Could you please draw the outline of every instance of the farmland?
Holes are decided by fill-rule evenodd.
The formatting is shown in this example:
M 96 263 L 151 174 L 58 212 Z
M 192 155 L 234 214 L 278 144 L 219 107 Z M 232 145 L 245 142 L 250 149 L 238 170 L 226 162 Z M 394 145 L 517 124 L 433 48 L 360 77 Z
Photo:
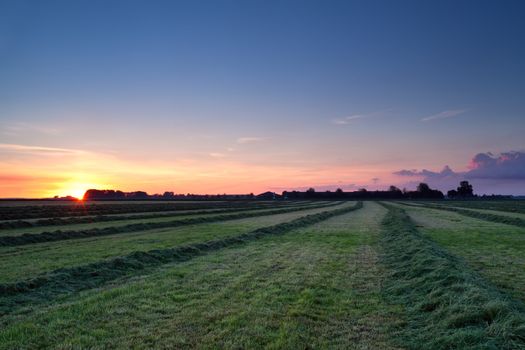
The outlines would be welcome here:
M 280 349 L 331 348 L 349 349 L 525 349 L 525 202 L 515 201 L 411 201 L 268 201 L 204 202 L 110 202 L 57 204 L 53 203 L 1 203 L 0 211 L 0 348 L 267 348 Z

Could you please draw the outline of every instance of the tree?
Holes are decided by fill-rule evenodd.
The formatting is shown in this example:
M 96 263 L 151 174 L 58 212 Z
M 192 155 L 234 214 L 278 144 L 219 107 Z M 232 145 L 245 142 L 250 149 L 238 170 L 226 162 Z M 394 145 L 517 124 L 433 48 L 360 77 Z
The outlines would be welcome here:
M 465 197 L 473 197 L 473 186 L 468 183 L 470 182 L 466 181 L 462 181 L 461 180 L 460 185 L 457 189 L 458 196 Z
M 315 193 L 315 189 L 311 187 L 305 192 L 308 193 Z
M 342 194 L 343 192 L 344 191 L 340 188 L 337 188 L 335 192 L 337 194 Z
M 447 197 L 450 198 L 454 198 L 458 196 L 458 192 L 456 190 L 452 189 L 447 192 Z
M 417 192 L 424 193 L 429 193 L 431 190 L 428 184 L 424 183 L 420 183 L 417 187 Z
M 390 192 L 401 192 L 401 190 L 395 186 L 391 185 L 388 190 Z

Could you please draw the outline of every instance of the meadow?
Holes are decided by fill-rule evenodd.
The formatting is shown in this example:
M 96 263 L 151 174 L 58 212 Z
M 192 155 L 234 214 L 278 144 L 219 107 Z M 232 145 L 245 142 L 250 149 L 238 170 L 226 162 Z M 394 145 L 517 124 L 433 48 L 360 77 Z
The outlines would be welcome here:
M 519 201 L 302 201 L 174 202 L 18 203 L 0 205 L 0 349 L 161 348 L 376 349 L 525 349 L 525 202 Z

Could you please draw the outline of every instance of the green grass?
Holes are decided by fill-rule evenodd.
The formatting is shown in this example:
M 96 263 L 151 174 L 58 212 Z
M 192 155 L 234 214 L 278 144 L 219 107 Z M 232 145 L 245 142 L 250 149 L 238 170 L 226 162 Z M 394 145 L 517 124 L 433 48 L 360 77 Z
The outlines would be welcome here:
M 464 258 L 470 266 L 492 282 L 493 284 L 525 302 L 525 229 L 517 227 L 495 223 L 463 216 L 456 213 L 424 208 L 406 208 L 407 212 L 417 225 L 421 232 L 453 253 Z
M 464 201 L 453 200 L 449 201 L 444 201 L 436 202 L 437 204 L 446 205 L 469 208 L 470 209 L 479 209 L 499 211 L 503 212 L 520 213 L 525 214 L 525 200 L 506 200 L 502 201 L 494 200 L 470 200 Z
M 150 219 L 157 219 L 190 216 L 212 214 L 217 214 L 246 211 L 253 211 L 263 209 L 270 209 L 303 206 L 315 206 L 324 203 L 320 202 L 314 203 L 304 202 L 266 204 L 248 204 L 244 207 L 238 207 L 213 209 L 196 209 L 190 210 L 168 211 L 140 213 L 116 214 L 92 216 L 60 217 L 44 219 L 14 220 L 0 221 L 0 235 L 14 235 L 26 233 L 36 233 L 46 231 L 50 228 L 66 230 L 74 230 L 99 227 L 100 228 L 115 225 L 115 223 L 106 223 L 108 222 L 125 220 L 127 224 Z M 64 225 L 62 227 L 55 227 Z
M 66 298 L 44 308 L 9 316 L 3 321 L 8 324 L 0 333 L 0 348 L 44 347 L 65 348 L 181 348 L 190 347 L 211 348 L 270 348 L 391 349 L 392 325 L 401 324 L 400 307 L 385 304 L 381 297 L 381 280 L 384 272 L 378 262 L 375 246 L 379 229 L 379 222 L 385 211 L 373 203 L 366 203 L 364 209 L 330 219 L 321 223 L 278 236 L 269 236 L 242 246 L 236 246 L 174 265 L 166 265 L 157 272 Z
M 162 212 L 158 213 L 136 214 L 127 214 L 123 216 L 119 215 L 120 220 L 115 220 L 81 223 L 60 224 L 47 226 L 42 226 L 18 228 L 4 229 L 0 230 L 0 238 L 7 236 L 20 236 L 26 234 L 33 234 L 52 233 L 58 231 L 62 232 L 73 231 L 79 231 L 117 227 L 123 227 L 135 224 L 168 222 L 176 220 L 182 220 L 190 218 L 216 217 L 240 213 L 262 213 L 279 209 L 285 209 L 289 210 L 303 208 L 312 208 L 325 205 L 329 205 L 331 203 L 316 203 L 314 204 L 308 204 L 259 208 L 247 208 L 202 210 L 184 211 L 180 213 L 168 213 Z M 84 217 L 73 217 L 74 220 L 84 219 Z
M 219 238 L 234 236 L 245 232 L 274 224 L 281 223 L 295 219 L 307 214 L 313 214 L 339 207 L 309 209 L 281 214 L 263 216 L 237 220 L 232 220 L 208 224 L 193 225 L 175 228 L 167 228 L 142 231 L 124 234 L 35 244 L 15 247 L 0 247 L 0 283 L 12 282 L 33 277 L 45 272 L 60 268 L 76 266 L 131 253 L 135 251 L 145 251 L 155 249 L 164 249 L 183 244 L 189 244 Z M 344 203 L 341 207 L 351 206 L 356 203 Z
M 233 220 L 112 235 L 0 248 L 0 349 L 51 348 L 67 349 L 88 348 L 180 348 L 357 349 L 525 349 L 525 228 L 465 215 L 456 211 L 429 208 L 426 202 L 421 205 L 388 204 L 386 208 L 374 202 L 365 202 L 362 209 L 347 212 L 355 203 Z M 519 217 L 516 213 L 497 212 L 477 207 L 467 210 L 506 218 Z
M 277 214 L 296 211 L 311 208 L 324 208 L 333 206 L 335 203 L 310 206 L 298 206 L 270 209 L 266 210 L 244 211 L 214 215 L 206 215 L 182 218 L 173 218 L 153 219 L 143 222 L 140 221 L 123 225 L 110 226 L 101 228 L 97 227 L 80 230 L 61 230 L 49 231 L 33 234 L 28 233 L 14 236 L 4 236 L 0 237 L 0 246 L 17 246 L 37 243 L 75 239 L 80 239 L 89 237 L 122 234 L 127 234 L 131 232 L 135 232 L 160 228 L 176 227 L 209 222 L 214 222 L 266 215 Z
M 490 212 L 485 212 L 477 210 L 467 209 L 445 205 L 430 203 L 420 203 L 415 205 L 410 203 L 404 202 L 399 202 L 406 206 L 417 207 L 424 207 L 455 212 L 462 215 L 470 217 L 493 222 L 498 223 L 511 225 L 525 228 L 525 218 L 510 215 L 494 214 Z
M 382 260 L 389 272 L 384 291 L 386 297 L 395 302 L 405 304 L 407 308 L 408 322 L 399 341 L 400 345 L 412 349 L 419 349 L 423 346 L 428 349 L 516 349 L 525 348 L 525 313 L 523 305 L 500 291 L 474 271 L 461 259 L 452 255 L 434 242 L 422 236 L 403 209 L 388 205 L 389 211 L 383 223 L 384 228 L 382 242 Z

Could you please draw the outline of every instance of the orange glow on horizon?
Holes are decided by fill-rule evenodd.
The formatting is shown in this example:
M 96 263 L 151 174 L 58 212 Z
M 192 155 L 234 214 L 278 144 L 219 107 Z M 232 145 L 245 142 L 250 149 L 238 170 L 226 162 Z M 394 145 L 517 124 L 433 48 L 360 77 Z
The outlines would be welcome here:
M 382 183 L 396 184 L 390 172 L 382 166 L 365 164 L 350 166 L 331 165 L 319 166 L 288 164 L 247 162 L 239 159 L 216 158 L 198 159 L 180 159 L 176 161 L 120 158 L 110 154 L 103 154 L 84 151 L 80 154 L 76 153 L 63 155 L 58 160 L 55 155 L 25 154 L 32 162 L 19 161 L 15 158 L 5 164 L 5 169 L 10 169 L 9 173 L 3 174 L 0 183 L 0 198 L 43 198 L 72 196 L 81 199 L 87 189 L 112 189 L 126 192 L 142 190 L 152 194 L 168 191 L 179 193 L 211 194 L 230 193 L 259 193 L 270 190 L 277 192 L 295 189 L 299 187 L 325 187 L 334 190 L 339 187 L 349 191 L 358 187 L 380 186 L 372 183 L 370 179 L 380 176 Z

